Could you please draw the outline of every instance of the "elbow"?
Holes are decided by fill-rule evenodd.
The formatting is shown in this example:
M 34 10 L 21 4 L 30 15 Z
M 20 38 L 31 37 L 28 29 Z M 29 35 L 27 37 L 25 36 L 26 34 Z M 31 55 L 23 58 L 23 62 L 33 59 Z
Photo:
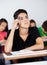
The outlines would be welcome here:
M 41 49 L 44 49 L 44 47 L 43 45 Z
M 36 42 L 39 48 L 40 49 L 44 49 L 44 44 L 42 38 L 38 38 L 37 40 L 36 38 Z
M 40 49 L 44 49 L 44 44 L 42 44 L 41 46 L 40 44 Z

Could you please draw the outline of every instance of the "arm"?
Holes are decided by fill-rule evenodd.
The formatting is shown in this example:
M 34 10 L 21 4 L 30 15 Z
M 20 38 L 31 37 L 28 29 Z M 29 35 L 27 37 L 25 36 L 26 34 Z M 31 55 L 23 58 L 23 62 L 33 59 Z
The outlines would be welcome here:
M 38 37 L 36 40 L 36 44 L 27 48 L 23 49 L 26 50 L 36 50 L 43 49 L 44 48 L 43 39 L 42 41 L 41 37 Z
M 6 42 L 5 48 L 5 52 L 10 52 L 12 50 L 13 40 L 15 30 L 17 27 L 18 20 L 15 20 L 12 27 L 11 31 Z
M 42 38 L 41 38 L 39 33 L 38 28 L 35 28 L 35 26 L 32 30 L 32 32 L 36 41 L 36 44 L 25 49 L 32 50 L 36 50 L 43 49 L 44 48 L 44 44 Z
M 10 52 L 12 48 L 13 42 L 14 30 L 12 29 L 6 42 L 5 47 L 5 52 Z
M 45 43 L 46 40 L 47 42 L 47 36 L 43 36 L 41 37 Z

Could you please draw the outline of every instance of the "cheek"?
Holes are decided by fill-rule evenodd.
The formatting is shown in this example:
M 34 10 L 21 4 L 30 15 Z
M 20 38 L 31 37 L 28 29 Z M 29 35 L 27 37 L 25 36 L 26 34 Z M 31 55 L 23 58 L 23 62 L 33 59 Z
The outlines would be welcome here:
M 21 23 L 21 26 L 24 26 L 24 23 Z
M 5 27 L 2 27 L 2 30 L 5 30 Z
M 23 25 L 24 24 L 22 20 L 19 24 L 19 25 Z

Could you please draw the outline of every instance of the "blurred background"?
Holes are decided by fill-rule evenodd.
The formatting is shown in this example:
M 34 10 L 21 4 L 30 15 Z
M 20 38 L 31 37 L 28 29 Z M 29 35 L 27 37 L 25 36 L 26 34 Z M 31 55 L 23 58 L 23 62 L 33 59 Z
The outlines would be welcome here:
M 9 26 L 9 28 L 11 28 L 13 20 L 13 16 L 14 12 L 18 9 L 22 9 L 20 8 L 27 10 L 29 17 L 29 19 L 34 19 L 36 21 L 37 25 L 37 26 L 41 26 L 43 22 L 43 21 L 47 20 L 47 0 L 0 0 L 0 18 L 6 18 L 8 22 Z

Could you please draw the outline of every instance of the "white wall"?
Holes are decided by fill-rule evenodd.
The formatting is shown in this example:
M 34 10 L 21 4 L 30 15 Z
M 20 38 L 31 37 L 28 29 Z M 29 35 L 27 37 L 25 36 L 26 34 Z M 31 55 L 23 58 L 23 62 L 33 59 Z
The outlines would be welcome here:
M 2 17 L 7 19 L 8 21 L 9 27 L 10 29 L 13 21 L 13 15 L 16 10 L 22 8 L 22 9 L 26 9 L 29 15 L 29 19 L 33 19 L 31 18 L 35 19 L 35 20 L 37 24 L 37 26 L 42 26 L 40 25 L 44 22 L 43 21 L 47 19 L 47 0 L 0 0 L 0 18 L 2 18 Z

